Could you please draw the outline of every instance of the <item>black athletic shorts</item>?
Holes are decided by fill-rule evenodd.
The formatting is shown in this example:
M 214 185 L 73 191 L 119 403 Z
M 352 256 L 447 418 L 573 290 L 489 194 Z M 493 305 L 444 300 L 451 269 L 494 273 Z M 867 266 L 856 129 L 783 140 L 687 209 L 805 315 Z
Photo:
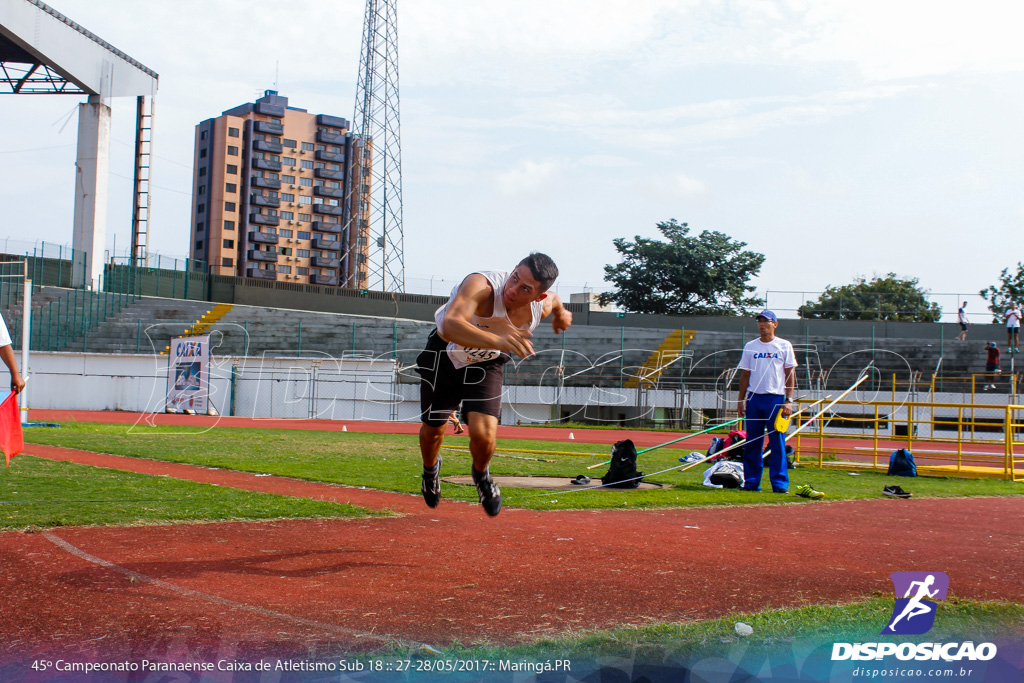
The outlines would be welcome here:
M 461 403 L 463 415 L 474 411 L 500 419 L 504 364 L 511 358 L 505 353 L 498 358 L 456 369 L 446 351 L 447 344 L 437 333 L 436 328 L 429 336 L 425 350 L 417 357 L 417 371 L 421 376 L 420 392 L 421 398 L 421 421 L 429 426 L 440 427 L 446 424 L 449 416 Z

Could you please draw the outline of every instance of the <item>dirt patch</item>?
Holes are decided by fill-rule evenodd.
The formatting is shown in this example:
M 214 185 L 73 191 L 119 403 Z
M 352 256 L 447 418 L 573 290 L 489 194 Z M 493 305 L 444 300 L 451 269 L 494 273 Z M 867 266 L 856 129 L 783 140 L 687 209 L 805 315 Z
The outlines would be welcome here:
M 500 487 L 554 490 L 565 490 L 588 489 L 603 491 L 651 490 L 664 488 L 664 485 L 642 481 L 636 489 L 615 489 L 601 486 L 601 477 L 593 478 L 588 482 L 577 484 L 573 483 L 573 478 L 565 477 L 523 476 L 493 475 L 493 479 Z M 460 476 L 443 477 L 442 481 L 453 484 L 472 486 L 473 482 L 471 475 L 458 475 Z

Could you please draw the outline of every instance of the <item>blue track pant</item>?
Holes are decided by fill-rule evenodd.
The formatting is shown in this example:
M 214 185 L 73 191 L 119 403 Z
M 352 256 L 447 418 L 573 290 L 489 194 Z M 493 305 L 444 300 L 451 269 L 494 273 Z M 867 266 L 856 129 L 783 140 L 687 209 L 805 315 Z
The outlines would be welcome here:
M 744 488 L 751 490 L 760 490 L 763 468 L 763 435 L 768 432 L 768 447 L 771 451 L 768 457 L 770 482 L 773 490 L 787 490 L 789 483 L 784 441 L 784 434 L 775 431 L 774 420 L 785 401 L 784 395 L 760 394 L 752 394 L 747 397 L 744 425 L 747 435 L 747 442 L 743 449 L 744 479 Z

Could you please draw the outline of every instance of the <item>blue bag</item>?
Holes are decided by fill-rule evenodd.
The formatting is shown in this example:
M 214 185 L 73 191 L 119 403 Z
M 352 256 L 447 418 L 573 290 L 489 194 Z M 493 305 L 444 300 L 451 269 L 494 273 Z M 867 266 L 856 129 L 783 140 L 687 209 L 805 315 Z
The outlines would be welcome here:
M 891 454 L 889 466 L 887 474 L 891 476 L 917 477 L 917 470 L 914 458 L 910 451 L 904 448 L 895 451 Z
M 725 440 L 719 437 L 713 437 L 710 444 L 706 454 L 709 457 L 722 450 L 726 447 Z

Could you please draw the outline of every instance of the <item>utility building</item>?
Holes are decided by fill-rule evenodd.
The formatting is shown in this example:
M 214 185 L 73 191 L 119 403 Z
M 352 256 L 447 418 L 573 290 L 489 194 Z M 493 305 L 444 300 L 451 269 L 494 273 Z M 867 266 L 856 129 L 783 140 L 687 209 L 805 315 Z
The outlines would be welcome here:
M 352 135 L 346 118 L 319 114 L 288 106 L 288 99 L 269 89 L 261 99 L 226 111 L 221 116 L 201 122 L 195 130 L 191 257 L 208 263 L 211 273 L 306 284 L 366 288 L 369 229 L 365 216 L 353 216 L 358 206 L 368 207 L 369 201 L 359 202 L 358 192 L 368 198 L 370 191 L 369 154 L 363 154 L 362 141 Z

